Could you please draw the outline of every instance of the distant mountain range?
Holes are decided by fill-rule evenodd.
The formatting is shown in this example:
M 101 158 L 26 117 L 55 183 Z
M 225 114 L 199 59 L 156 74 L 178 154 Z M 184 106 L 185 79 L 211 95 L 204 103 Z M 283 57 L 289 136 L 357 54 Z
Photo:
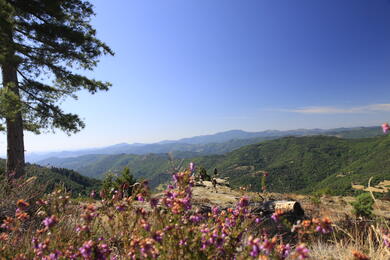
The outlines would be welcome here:
M 260 190 L 262 171 L 268 171 L 267 184 L 270 191 L 279 192 L 297 192 L 308 193 L 325 189 L 335 195 L 350 195 L 356 193 L 351 187 L 351 183 L 366 185 L 369 178 L 373 177 L 372 185 L 376 185 L 379 181 L 390 180 L 390 136 L 382 136 L 369 138 L 347 139 L 330 136 L 317 135 L 313 136 L 293 137 L 283 137 L 278 139 L 265 141 L 256 144 L 248 145 L 222 155 L 197 156 L 185 159 L 175 158 L 171 159 L 167 154 L 155 154 L 141 155 L 127 154 L 105 155 L 88 155 L 72 158 L 57 158 L 47 159 L 45 163 L 60 167 L 73 169 L 86 176 L 100 178 L 107 172 L 120 172 L 124 167 L 128 167 L 137 179 L 148 179 L 153 188 L 170 180 L 173 166 L 181 165 L 185 168 L 191 160 L 199 167 L 205 167 L 211 175 L 216 167 L 221 177 L 229 177 L 232 186 L 251 186 L 251 190 L 256 191 Z
M 42 153 L 30 153 L 26 154 L 26 161 L 43 164 L 47 158 L 63 158 L 76 157 L 84 155 L 97 154 L 135 154 L 140 155 L 152 153 L 156 153 L 181 152 L 179 156 L 186 157 L 192 157 L 196 155 L 200 155 L 223 154 L 246 145 L 253 144 L 263 141 L 275 139 L 286 136 L 299 136 L 322 135 L 335 136 L 343 138 L 358 138 L 371 137 L 381 135 L 381 131 L 380 127 L 356 127 L 352 128 L 320 129 L 301 129 L 282 131 L 274 130 L 270 130 L 258 132 L 248 132 L 240 130 L 233 130 L 209 135 L 197 136 L 189 138 L 180 139 L 175 141 L 166 141 L 150 144 L 139 144 L 141 143 L 131 144 L 123 143 L 100 148 L 56 152 Z

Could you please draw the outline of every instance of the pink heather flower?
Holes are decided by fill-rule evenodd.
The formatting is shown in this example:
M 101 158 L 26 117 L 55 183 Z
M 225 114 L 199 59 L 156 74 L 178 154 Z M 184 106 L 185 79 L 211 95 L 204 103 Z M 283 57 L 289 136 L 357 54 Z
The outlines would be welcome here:
M 171 225 L 167 225 L 169 226 L 166 226 L 163 230 L 166 232 L 171 230 L 175 227 Z
M 190 171 L 193 173 L 195 170 L 195 164 L 192 162 L 190 162 L 189 167 Z
M 53 215 L 50 217 L 45 218 L 42 222 L 46 228 L 49 228 L 55 225 L 58 221 L 56 217 L 56 216 Z
M 174 181 L 174 183 L 177 183 L 178 182 L 178 178 L 179 178 L 177 174 L 176 173 L 172 175 L 172 177 Z
M 116 206 L 116 210 L 121 211 L 119 212 L 126 210 L 127 206 L 123 204 L 119 204 L 121 205 Z
M 146 200 L 144 199 L 142 194 L 141 193 L 137 195 L 137 200 L 143 202 Z
M 276 222 L 279 222 L 281 216 L 283 216 L 284 212 L 281 210 L 277 210 L 272 214 L 271 219 L 272 219 Z
M 383 237 L 384 243 L 386 247 L 390 249 L 390 235 L 388 235 L 384 234 Z
M 220 212 L 220 208 L 215 206 L 212 208 L 212 212 L 214 215 L 218 215 Z
M 94 245 L 93 241 L 91 240 L 90 240 L 86 242 L 85 241 L 82 247 L 80 248 L 79 249 L 80 252 L 82 256 L 86 259 L 90 259 L 92 255 L 92 249 Z
M 161 243 L 162 239 L 163 241 L 164 232 L 160 231 L 156 231 L 153 235 L 152 238 L 156 241 L 160 243 Z
M 260 244 L 260 249 L 265 253 L 263 254 L 269 255 L 272 251 L 275 245 L 274 242 L 268 239 L 265 239 L 261 245 Z
M 153 198 L 150 200 L 150 204 L 152 208 L 153 208 L 157 207 L 159 200 L 158 198 Z
M 313 219 L 313 222 L 317 225 L 315 229 L 317 233 L 318 232 L 323 233 L 323 234 L 327 234 L 333 231 L 332 224 L 331 220 L 327 217 L 322 218 L 324 219 Z
M 50 254 L 48 259 L 52 260 L 56 260 L 59 259 L 60 255 L 61 257 L 61 252 L 57 250 L 56 251 Z
M 47 244 L 45 243 L 39 243 L 38 245 L 38 249 L 39 251 L 43 251 L 47 248 Z
M 37 238 L 35 237 L 33 237 L 32 241 L 33 247 L 34 249 L 38 249 L 38 245 L 39 243 Z
M 383 123 L 382 126 L 381 126 L 384 133 L 385 135 L 390 129 L 390 127 L 388 123 Z
M 243 197 L 239 200 L 238 206 L 241 207 L 245 207 L 249 206 L 249 201 L 248 197 L 245 196 Z
M 192 205 L 191 204 L 191 200 L 188 196 L 186 197 L 182 199 L 181 198 L 181 202 L 186 210 L 187 210 L 191 209 Z
M 275 213 L 273 213 L 271 217 L 271 218 L 274 222 L 278 222 L 279 220 L 279 215 Z
M 141 219 L 141 225 L 145 230 L 149 232 L 151 227 L 151 226 L 145 219 Z
M 309 251 L 304 244 L 302 244 L 297 247 L 296 247 L 295 251 L 298 256 L 299 259 L 305 259 L 309 257 Z
M 332 232 L 332 228 L 330 226 L 329 228 L 321 226 L 317 226 L 315 230 L 320 233 L 327 234 L 331 232 Z
M 290 254 L 291 252 L 291 248 L 289 244 L 283 244 L 279 246 L 279 254 L 282 259 L 283 259 L 287 258 Z
M 259 244 L 260 240 L 259 238 L 254 239 L 251 235 L 248 239 L 248 244 L 250 247 L 251 248 L 250 255 L 255 258 L 256 257 L 260 254 L 260 248 Z
M 4 229 L 10 229 L 11 227 L 11 225 L 14 221 L 14 219 L 10 217 L 5 217 L 7 218 L 3 220 L 3 224 L 0 227 Z
M 36 202 L 36 204 L 41 206 L 44 205 L 48 205 L 48 201 L 42 200 L 43 199 L 38 199 Z
M 88 232 L 89 231 L 89 227 L 86 225 L 82 225 L 84 226 L 78 226 L 76 227 L 76 231 L 77 233 L 82 232 Z
M 99 253 L 99 254 L 104 256 L 109 254 L 111 251 L 108 245 L 106 244 L 100 244 L 99 247 L 98 246 L 100 252 Z M 101 258 L 104 259 L 106 258 Z
M 202 219 L 203 218 L 199 215 L 191 215 L 189 218 L 190 221 L 196 223 L 200 222 Z
M 173 192 L 169 191 L 167 192 L 166 192 L 165 196 L 168 198 L 174 198 L 175 197 Z

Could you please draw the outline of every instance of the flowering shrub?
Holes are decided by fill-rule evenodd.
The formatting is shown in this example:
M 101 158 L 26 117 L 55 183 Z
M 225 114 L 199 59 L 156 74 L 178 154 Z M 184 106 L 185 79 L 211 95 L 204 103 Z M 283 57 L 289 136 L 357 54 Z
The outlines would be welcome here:
M 158 197 L 150 195 L 147 181 L 135 187 L 131 195 L 127 197 L 114 192 L 112 196 L 93 203 L 73 203 L 68 194 L 63 190 L 58 190 L 36 201 L 37 211 L 29 214 L 30 203 L 23 200 L 17 201 L 15 213 L 2 220 L 0 231 L 0 258 L 11 259 L 147 259 L 157 258 L 166 259 L 246 259 L 250 258 L 261 259 L 305 259 L 310 257 L 309 241 L 305 236 L 316 234 L 323 237 L 334 231 L 329 218 L 317 218 L 300 222 L 292 227 L 295 239 L 288 239 L 281 233 L 270 234 L 266 232 L 265 223 L 259 216 L 251 213 L 249 198 L 244 196 L 237 203 L 235 207 L 224 209 L 215 206 L 206 212 L 193 206 L 192 189 L 194 182 L 192 174 L 194 164 L 190 169 L 173 175 L 173 183 Z M 276 211 L 272 216 L 272 222 L 283 225 L 284 212 Z M 39 226 L 26 228 L 22 224 L 30 218 L 39 219 Z M 384 232 L 384 243 L 389 244 L 388 232 Z

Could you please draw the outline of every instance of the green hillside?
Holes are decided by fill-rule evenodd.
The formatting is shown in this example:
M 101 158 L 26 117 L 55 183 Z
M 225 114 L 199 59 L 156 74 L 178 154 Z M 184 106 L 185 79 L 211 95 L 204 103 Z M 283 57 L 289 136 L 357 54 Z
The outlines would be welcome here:
M 48 168 L 36 165 L 30 164 L 26 164 L 26 177 L 30 177 L 37 176 L 37 184 L 41 184 L 45 186 L 46 192 L 50 192 L 58 185 L 64 185 L 72 194 L 76 196 L 80 194 L 84 196 L 88 195 L 92 190 L 98 190 L 102 181 L 84 176 L 72 170 L 61 168 Z M 4 174 L 5 164 L 5 160 L 0 159 L 0 177 Z
M 121 171 L 125 166 L 129 167 L 136 178 L 150 179 L 153 187 L 170 179 L 169 173 L 174 165 L 187 165 L 191 160 L 210 171 L 217 167 L 222 176 L 229 177 L 233 186 L 252 185 L 252 190 L 259 190 L 261 171 L 265 170 L 269 172 L 268 187 L 270 191 L 281 192 L 301 192 L 308 193 L 328 186 L 334 194 L 350 194 L 355 192 L 351 189 L 351 183 L 360 184 L 366 184 L 370 177 L 374 176 L 374 183 L 384 179 L 390 179 L 390 137 L 384 136 L 361 139 L 345 139 L 329 136 L 307 136 L 305 137 L 286 137 L 275 140 L 266 141 L 253 145 L 249 145 L 223 155 L 202 156 L 183 159 L 176 159 L 170 162 L 166 154 L 132 155 L 123 154 L 117 155 L 89 155 L 73 158 L 53 159 L 51 164 L 60 167 L 71 168 L 87 176 L 99 178 L 107 171 Z
M 350 140 L 331 137 L 318 136 L 314 137 L 302 137 L 298 138 L 290 137 L 245 147 L 228 154 L 224 160 L 217 163 L 216 167 L 223 169 L 224 175 L 229 176 L 234 185 L 246 185 L 250 184 L 260 187 L 260 179 L 258 171 L 265 170 L 269 171 L 268 183 L 270 191 L 281 192 L 301 191 L 305 193 L 328 187 L 336 194 L 350 194 L 355 192 L 351 189 L 351 182 L 358 184 L 367 184 L 369 177 L 374 176 L 373 184 L 385 179 L 390 179 L 390 138 L 382 137 L 366 139 L 356 139 Z
M 128 144 L 124 143 L 101 148 L 81 150 L 56 152 L 44 154 L 26 154 L 29 161 L 42 165 L 62 163 L 62 160 L 58 161 L 57 158 L 63 158 L 79 157 L 89 155 L 99 155 L 134 154 L 143 155 L 152 153 L 156 154 L 172 152 L 181 158 L 188 158 L 199 155 L 203 155 L 224 154 L 247 145 L 254 144 L 268 140 L 273 140 L 288 136 L 312 136 L 317 135 L 334 136 L 347 139 L 360 138 L 365 138 L 379 136 L 383 134 L 380 127 L 352 127 L 354 128 L 320 129 L 302 129 L 283 131 L 270 130 L 261 132 L 247 132 L 239 130 L 229 131 L 215 134 L 182 139 L 175 141 L 167 141 L 151 144 Z M 76 165 L 71 165 L 71 168 L 79 168 L 78 163 L 75 161 Z

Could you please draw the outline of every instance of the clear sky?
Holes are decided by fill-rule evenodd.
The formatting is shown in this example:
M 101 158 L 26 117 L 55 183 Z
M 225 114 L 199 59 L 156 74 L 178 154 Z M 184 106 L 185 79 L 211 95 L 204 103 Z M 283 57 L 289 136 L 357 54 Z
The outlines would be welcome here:
M 85 120 L 87 127 L 80 133 L 69 137 L 59 132 L 37 136 L 26 134 L 26 151 L 75 149 L 101 146 L 124 142 L 152 142 L 168 139 L 174 139 L 234 129 L 257 131 L 268 129 L 325 128 L 369 125 L 378 125 L 390 119 L 390 1 L 386 0 L 156 0 L 94 0 L 97 15 L 93 21 L 99 38 L 106 42 L 116 53 L 115 57 L 103 57 L 98 67 L 91 76 L 114 83 L 110 91 L 93 95 L 81 93 L 78 101 L 68 100 L 63 105 L 64 110 L 76 112 Z M 0 146 L 5 146 L 5 139 L 2 135 Z

